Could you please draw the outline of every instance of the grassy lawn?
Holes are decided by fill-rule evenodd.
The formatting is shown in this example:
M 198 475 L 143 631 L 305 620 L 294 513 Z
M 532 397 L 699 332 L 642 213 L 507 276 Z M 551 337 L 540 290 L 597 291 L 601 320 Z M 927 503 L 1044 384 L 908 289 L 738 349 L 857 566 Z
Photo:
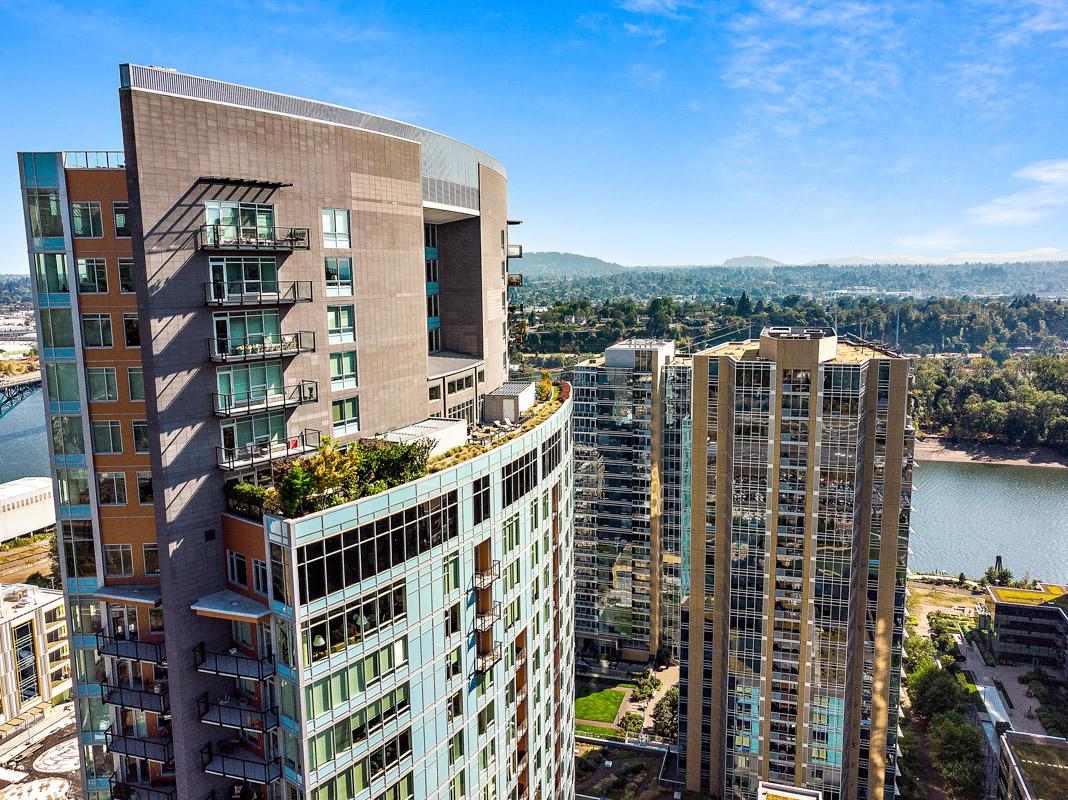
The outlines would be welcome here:
M 594 687 L 587 686 L 578 688 L 576 703 L 576 719 L 581 720 L 613 724 L 619 709 L 626 696 L 626 690 L 618 689 L 598 689 Z
M 576 733 L 611 740 L 623 740 L 623 734 L 614 726 L 595 725 L 587 723 L 575 722 Z

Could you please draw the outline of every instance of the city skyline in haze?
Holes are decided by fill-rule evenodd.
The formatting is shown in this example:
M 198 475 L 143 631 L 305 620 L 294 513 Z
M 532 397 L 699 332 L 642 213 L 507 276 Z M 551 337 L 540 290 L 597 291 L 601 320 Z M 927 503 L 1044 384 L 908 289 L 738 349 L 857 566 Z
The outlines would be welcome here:
M 1068 250 L 1068 98 L 1059 90 L 1067 79 L 1068 3 L 1063 0 L 894 4 L 792 0 L 738 3 L 632 0 L 614 3 L 517 5 L 490 10 L 477 3 L 453 3 L 447 15 L 431 4 L 253 2 L 204 5 L 193 15 L 161 3 L 145 3 L 132 12 L 107 4 L 87 9 L 60 3 L 20 5 L 0 0 L 6 104 L 18 121 L 0 130 L 7 157 L 0 160 L 0 220 L 11 246 L 0 252 L 0 273 L 25 273 L 15 155 L 19 149 L 121 148 L 117 111 L 118 62 L 161 64 L 187 72 L 322 100 L 408 121 L 465 141 L 477 130 L 481 144 L 508 164 L 512 214 L 526 222 L 514 235 L 529 250 L 571 251 L 625 264 L 714 264 L 735 256 L 760 255 L 791 264 L 863 256 L 943 259 L 955 253 L 1019 253 L 1041 248 Z M 227 47 L 209 33 L 215 25 L 226 27 Z

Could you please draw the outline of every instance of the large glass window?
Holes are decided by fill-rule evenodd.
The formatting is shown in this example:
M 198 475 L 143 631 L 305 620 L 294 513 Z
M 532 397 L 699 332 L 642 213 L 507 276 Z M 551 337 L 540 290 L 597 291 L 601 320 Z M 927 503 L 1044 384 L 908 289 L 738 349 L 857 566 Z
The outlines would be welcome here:
M 108 282 L 105 258 L 80 258 L 75 260 L 78 276 L 78 290 L 80 294 L 108 293 Z
M 91 431 L 93 450 L 94 454 L 113 454 L 122 452 L 121 423 L 117 420 L 92 420 L 91 425 Z
M 210 275 L 212 283 L 213 298 L 219 300 L 230 298 L 239 298 L 243 295 L 277 294 L 279 290 L 277 261 L 274 257 L 236 256 L 232 257 L 214 257 L 209 260 Z
M 108 348 L 113 346 L 113 340 L 110 314 L 104 313 L 82 314 L 83 346 L 87 348 Z
M 38 696 L 39 692 L 37 669 L 37 654 L 32 619 L 24 623 L 12 626 L 12 632 L 13 646 L 18 676 L 19 696 L 21 701 L 26 701 Z
M 73 319 L 71 309 L 65 308 L 40 308 L 41 331 L 43 344 L 46 349 L 69 348 L 74 348 Z
M 77 238 L 100 238 L 103 234 L 101 211 L 99 202 L 73 202 L 71 206 L 71 213 L 72 235 Z
M 65 563 L 67 578 L 96 577 L 96 564 L 95 547 L 91 523 L 84 521 L 61 521 L 59 526 L 60 546 Z
M 332 344 L 355 342 L 355 323 L 354 306 L 350 305 L 327 306 L 329 341 Z
M 125 505 L 127 501 L 126 495 L 125 476 L 123 472 L 97 472 L 98 501 L 100 505 Z
M 59 492 L 59 501 L 61 505 L 88 505 L 90 501 L 90 493 L 88 475 L 88 471 L 83 468 L 72 469 L 60 468 L 55 471 Z
M 36 254 L 35 259 L 37 291 L 41 293 L 70 293 L 69 285 L 65 254 Z
M 115 236 L 119 238 L 127 238 L 131 236 L 128 221 L 128 202 L 115 202 L 112 204 L 115 232 Z
M 285 440 L 285 416 L 283 411 L 257 414 L 246 418 L 221 422 L 221 433 L 222 445 L 228 456 L 241 457 L 251 448 Z
M 26 189 L 26 199 L 29 212 L 31 233 L 34 238 L 46 237 L 60 237 L 64 235 L 58 190 L 53 189 Z
M 280 395 L 283 390 L 283 377 L 281 362 L 270 362 L 258 364 L 244 364 L 218 368 L 217 375 L 218 404 L 220 408 L 229 408 L 264 402 L 268 398 Z
M 248 586 L 247 569 L 247 562 L 244 554 L 231 550 L 227 550 L 227 574 L 229 582 L 235 584 L 242 586 Z
M 347 296 L 353 294 L 353 287 L 352 264 L 350 258 L 330 257 L 325 259 L 325 277 L 327 296 Z
M 44 367 L 49 402 L 77 402 L 81 399 L 78 382 L 78 366 L 74 363 L 48 363 Z M 42 310 L 42 319 L 43 321 L 44 310 Z
M 337 436 L 346 435 L 359 432 L 359 397 L 353 397 L 332 401 L 333 434 Z
M 345 209 L 322 209 L 322 216 L 324 243 L 325 248 L 349 248 L 351 245 L 349 219 L 349 211 Z
M 132 545 L 128 544 L 104 544 L 104 565 L 105 577 L 128 577 L 134 575 Z
M 357 366 L 356 351 L 330 353 L 331 388 L 335 390 L 340 389 L 353 388 L 357 386 Z
M 86 370 L 89 401 L 114 401 L 118 400 L 116 376 L 116 369 L 112 367 L 91 367 Z
M 216 245 L 224 243 L 252 243 L 275 238 L 275 226 L 274 209 L 273 205 L 214 200 L 205 202 L 206 221 L 208 226 L 207 236 L 210 243 Z
M 53 448 L 56 455 L 85 454 L 84 439 L 81 417 L 72 416 L 53 416 L 51 422 Z
M 214 316 L 214 323 L 216 338 L 215 346 L 218 353 L 225 354 L 245 354 L 276 350 L 281 342 L 279 315 L 277 311 L 226 312 Z

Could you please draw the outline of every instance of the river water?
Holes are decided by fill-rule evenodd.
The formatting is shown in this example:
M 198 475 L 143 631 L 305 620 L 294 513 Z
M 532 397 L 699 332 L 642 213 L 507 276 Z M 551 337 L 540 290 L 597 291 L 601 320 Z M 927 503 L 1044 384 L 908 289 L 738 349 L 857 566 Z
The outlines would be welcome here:
M 1001 553 L 1007 566 L 1019 578 L 1026 572 L 1042 580 L 1068 582 L 1068 470 L 923 461 L 915 468 L 910 567 L 915 572 L 943 571 L 955 575 L 962 571 L 977 578 Z M 0 421 L 0 482 L 26 476 L 48 474 L 48 456 L 42 397 L 39 391 L 26 398 Z

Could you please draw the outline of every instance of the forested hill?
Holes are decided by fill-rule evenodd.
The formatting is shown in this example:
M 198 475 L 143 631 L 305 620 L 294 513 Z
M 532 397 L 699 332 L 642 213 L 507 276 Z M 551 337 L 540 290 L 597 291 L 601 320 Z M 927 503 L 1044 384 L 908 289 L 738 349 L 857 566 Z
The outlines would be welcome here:
M 629 269 L 621 265 L 593 257 L 561 252 L 529 252 L 524 254 L 516 269 L 513 261 L 513 269 L 529 276 L 559 277 L 581 275 L 602 275 L 620 272 Z

